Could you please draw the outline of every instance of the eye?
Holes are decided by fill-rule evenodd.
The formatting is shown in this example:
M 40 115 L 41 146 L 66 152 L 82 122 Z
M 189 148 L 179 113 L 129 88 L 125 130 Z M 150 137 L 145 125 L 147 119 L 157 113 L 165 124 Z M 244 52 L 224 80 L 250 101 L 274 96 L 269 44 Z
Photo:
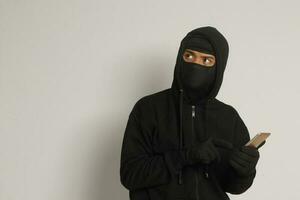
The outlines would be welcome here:
M 193 57 L 193 55 L 189 54 L 187 54 L 187 58 L 190 59 L 194 58 Z
M 184 54 L 184 57 L 188 60 L 193 60 L 194 58 L 194 57 L 191 53 L 187 52 Z
M 211 58 L 206 57 L 205 59 L 204 57 L 204 64 L 207 65 L 211 65 L 213 62 Z

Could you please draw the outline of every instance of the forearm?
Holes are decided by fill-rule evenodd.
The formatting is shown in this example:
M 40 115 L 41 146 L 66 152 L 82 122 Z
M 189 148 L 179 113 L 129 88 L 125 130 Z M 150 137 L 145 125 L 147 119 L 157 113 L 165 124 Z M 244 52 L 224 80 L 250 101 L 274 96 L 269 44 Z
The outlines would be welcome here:
M 184 158 L 183 151 L 176 149 L 158 153 L 153 150 L 152 133 L 155 127 L 145 123 L 143 123 L 140 110 L 139 101 L 134 107 L 129 116 L 124 135 L 123 140 L 121 154 L 120 178 L 123 186 L 130 190 L 134 190 L 151 187 L 170 183 L 171 177 L 176 175 L 182 166 L 180 163 L 183 162 Z
M 166 184 L 170 181 L 171 176 L 175 176 L 183 166 L 182 151 L 167 151 L 162 154 L 150 156 L 146 155 L 137 156 L 129 159 L 122 159 L 124 160 L 121 164 L 120 172 L 121 178 L 121 182 L 123 186 L 130 190 L 132 190 L 150 187 Z
M 149 157 L 142 155 L 143 156 L 136 157 L 125 161 L 121 163 L 120 174 L 121 178 L 121 182 L 123 186 L 130 190 L 145 188 L 167 183 L 169 180 L 169 173 L 164 161 L 163 157 L 158 155 Z

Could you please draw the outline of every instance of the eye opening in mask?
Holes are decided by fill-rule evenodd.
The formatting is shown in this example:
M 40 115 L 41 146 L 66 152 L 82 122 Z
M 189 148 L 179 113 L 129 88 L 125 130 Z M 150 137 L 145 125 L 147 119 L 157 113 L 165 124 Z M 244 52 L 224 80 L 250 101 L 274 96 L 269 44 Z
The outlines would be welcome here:
M 209 54 L 202 52 L 190 49 L 185 49 L 184 53 L 183 54 L 183 59 L 185 62 L 198 64 L 205 67 L 213 67 L 215 63 L 215 56 L 211 54 Z

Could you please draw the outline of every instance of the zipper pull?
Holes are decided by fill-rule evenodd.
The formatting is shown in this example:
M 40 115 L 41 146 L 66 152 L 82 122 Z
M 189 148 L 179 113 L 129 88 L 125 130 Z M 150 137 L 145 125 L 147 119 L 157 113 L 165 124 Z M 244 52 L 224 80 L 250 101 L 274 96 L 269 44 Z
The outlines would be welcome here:
M 209 168 L 208 164 L 205 164 L 204 168 L 204 172 L 205 178 L 209 179 L 207 178 L 209 178 L 208 168 Z
M 194 119 L 195 115 L 195 105 L 192 105 L 192 116 Z
M 208 172 L 205 172 L 205 176 L 208 180 L 209 176 Z

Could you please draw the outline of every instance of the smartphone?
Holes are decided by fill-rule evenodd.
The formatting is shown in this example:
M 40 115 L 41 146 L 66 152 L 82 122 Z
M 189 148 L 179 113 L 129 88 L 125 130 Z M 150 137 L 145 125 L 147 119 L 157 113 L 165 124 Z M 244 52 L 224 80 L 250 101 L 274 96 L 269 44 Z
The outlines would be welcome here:
M 271 133 L 264 132 L 260 132 L 262 133 L 259 133 L 245 144 L 245 146 L 251 146 L 256 148 L 262 143 L 269 137 Z

